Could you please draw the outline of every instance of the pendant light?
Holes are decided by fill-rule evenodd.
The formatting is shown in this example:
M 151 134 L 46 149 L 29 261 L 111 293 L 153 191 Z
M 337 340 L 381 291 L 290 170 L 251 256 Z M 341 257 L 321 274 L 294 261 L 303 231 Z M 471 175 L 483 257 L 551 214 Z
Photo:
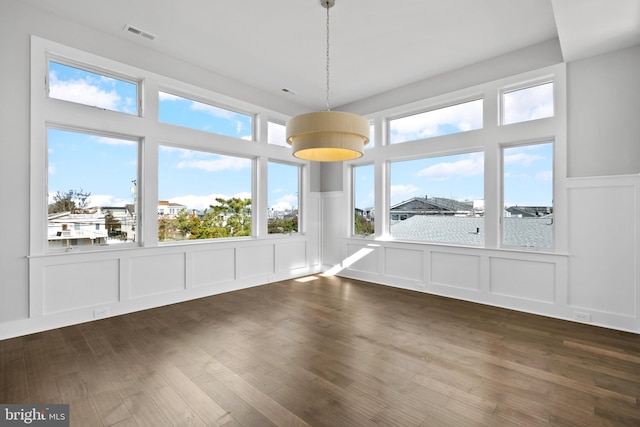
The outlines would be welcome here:
M 329 9 L 334 6 L 335 0 L 320 0 L 321 5 L 326 8 L 326 111 L 309 113 L 296 116 L 288 120 L 286 126 L 286 140 L 292 147 L 294 156 L 300 159 L 323 162 L 333 162 L 357 159 L 363 155 L 364 147 L 369 141 L 369 122 L 366 118 L 352 113 L 331 111 L 329 101 L 330 74 L 329 69 L 329 49 L 330 45 L 329 34 Z

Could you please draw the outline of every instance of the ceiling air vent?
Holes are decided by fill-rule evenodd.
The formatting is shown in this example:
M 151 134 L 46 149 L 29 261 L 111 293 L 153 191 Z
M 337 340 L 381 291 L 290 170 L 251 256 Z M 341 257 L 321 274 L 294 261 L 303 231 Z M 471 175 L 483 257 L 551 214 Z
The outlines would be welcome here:
M 140 29 L 131 25 L 127 24 L 124 28 L 123 30 L 128 32 L 150 40 L 154 40 L 158 37 L 157 36 L 153 34 Z

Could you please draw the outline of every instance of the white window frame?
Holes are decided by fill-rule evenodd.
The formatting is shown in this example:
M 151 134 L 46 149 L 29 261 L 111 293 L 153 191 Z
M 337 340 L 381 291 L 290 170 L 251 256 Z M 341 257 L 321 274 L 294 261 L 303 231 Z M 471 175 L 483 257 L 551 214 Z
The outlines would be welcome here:
M 444 101 L 440 101 L 436 100 L 432 103 L 428 103 L 426 107 L 404 110 L 400 113 L 385 117 L 386 126 L 385 139 L 386 144 L 390 145 L 407 144 L 427 141 L 452 135 L 469 132 L 483 130 L 485 121 L 483 113 L 483 128 L 475 129 L 430 137 L 414 139 L 395 143 L 391 143 L 391 122 L 397 120 L 422 114 L 436 111 L 476 101 L 482 101 L 484 111 L 484 95 L 480 93 L 476 93 Z
M 159 120 L 159 112 L 160 104 L 158 100 L 158 116 L 154 118 L 164 125 L 175 126 L 181 128 L 185 128 L 200 132 L 212 133 L 216 135 L 241 141 L 253 142 L 257 142 L 257 132 L 258 128 L 256 124 L 257 120 L 257 114 L 248 110 L 239 109 L 217 101 L 213 98 L 204 97 L 199 94 L 178 89 L 161 86 L 156 93 L 156 97 L 159 98 L 161 92 L 190 101 L 196 102 L 238 114 L 250 117 L 251 119 L 251 139 L 249 140 L 235 137 L 215 132 L 204 131 L 197 129 L 167 122 L 163 122 Z
M 49 68 L 48 66 L 50 61 L 81 70 L 93 73 L 118 80 L 136 85 L 136 104 L 137 114 L 130 114 L 114 110 L 107 110 L 116 113 L 124 114 L 128 116 L 143 117 L 142 89 L 144 83 L 142 78 L 115 72 L 111 70 L 92 65 L 92 64 L 70 59 L 54 53 L 47 53 L 46 56 L 47 71 L 45 79 L 46 91 L 46 98 L 81 105 L 92 108 L 103 110 L 102 107 L 79 103 L 72 101 L 56 98 L 50 96 L 50 87 Z
M 511 126 L 538 120 L 542 120 L 554 117 L 556 114 L 556 86 L 555 75 L 545 75 L 545 76 L 526 81 L 522 81 L 515 84 L 501 87 L 499 93 L 499 105 L 498 126 Z M 520 90 L 524 90 L 543 85 L 551 82 L 553 86 L 553 93 L 552 100 L 554 107 L 554 114 L 553 116 L 516 122 L 505 124 L 504 119 L 505 115 L 504 96 L 507 93 L 515 92 Z

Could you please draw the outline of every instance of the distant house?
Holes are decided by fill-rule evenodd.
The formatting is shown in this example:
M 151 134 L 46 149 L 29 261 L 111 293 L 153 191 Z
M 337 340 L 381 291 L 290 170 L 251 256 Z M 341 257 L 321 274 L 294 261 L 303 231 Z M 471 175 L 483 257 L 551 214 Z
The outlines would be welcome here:
M 50 248 L 60 247 L 101 245 L 131 241 L 135 241 L 135 204 L 115 207 L 95 207 L 87 209 L 86 213 L 78 214 L 67 212 L 54 213 L 48 216 L 48 240 Z M 112 223 L 107 225 L 107 215 L 112 215 Z
M 463 216 L 475 216 L 480 214 L 480 211 L 474 211 L 474 201 L 459 201 L 447 198 L 437 197 L 424 197 L 417 197 L 401 202 L 390 207 L 390 217 L 391 221 L 402 221 L 417 215 Z
M 547 206 L 513 206 L 505 208 L 506 213 L 505 216 L 508 217 L 519 217 L 523 218 L 536 217 L 541 217 L 546 216 L 552 214 L 552 208 Z
M 170 217 L 174 217 L 182 210 L 187 208 L 187 206 L 177 203 L 166 201 L 158 201 L 158 215 L 162 215 Z
M 370 207 L 362 209 L 358 208 L 354 208 L 355 214 L 356 215 L 362 217 L 368 220 L 373 220 L 375 216 L 375 208 L 371 207 Z

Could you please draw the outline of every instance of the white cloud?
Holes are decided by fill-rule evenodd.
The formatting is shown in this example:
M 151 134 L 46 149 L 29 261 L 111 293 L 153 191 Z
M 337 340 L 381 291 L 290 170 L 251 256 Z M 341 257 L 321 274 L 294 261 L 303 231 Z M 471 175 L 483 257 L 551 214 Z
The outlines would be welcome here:
M 87 207 L 122 207 L 127 204 L 131 204 L 132 200 L 128 199 L 124 199 L 118 198 L 112 195 L 91 195 L 87 200 Z M 57 192 L 48 192 L 48 204 L 52 204 L 56 202 L 54 198 L 57 194 Z M 73 200 L 77 202 L 79 200 Z
M 51 73 L 50 82 L 50 97 L 79 103 L 87 105 L 94 106 L 111 110 L 120 111 L 118 107 L 120 103 L 121 99 L 116 90 L 106 91 L 86 80 L 75 80 L 61 81 L 57 80 L 55 73 Z
M 482 105 L 481 101 L 473 101 L 427 112 L 392 120 L 391 125 L 392 139 L 395 142 L 408 141 L 432 137 L 448 133 L 462 132 L 482 127 Z M 445 132 L 439 127 L 448 126 L 453 129 Z
M 511 92 L 505 93 L 504 98 L 504 123 L 514 123 L 542 118 L 554 116 L 553 97 L 553 84 L 549 83 Z
M 95 137 L 95 141 L 100 144 L 111 145 L 135 145 L 137 141 L 122 139 L 107 137 Z
M 280 211 L 289 210 L 297 207 L 298 203 L 298 199 L 297 195 L 293 194 L 285 194 L 277 199 L 276 203 L 269 207 L 276 211 Z
M 212 205 L 217 205 L 216 198 L 220 198 L 227 199 L 235 197 L 235 198 L 246 199 L 251 198 L 251 193 L 245 192 L 241 192 L 233 195 L 217 194 L 213 194 L 200 196 L 194 195 L 189 195 L 173 197 L 168 200 L 173 203 L 178 203 L 187 206 L 187 210 L 195 209 L 201 211 L 208 209 Z
M 536 179 L 546 181 L 552 181 L 553 179 L 553 172 L 550 170 L 546 170 L 548 171 L 542 171 L 536 174 Z
M 399 184 L 390 186 L 390 195 L 392 200 L 406 200 L 417 195 L 420 190 L 419 188 L 411 184 Z
M 481 175 L 484 171 L 484 158 L 483 153 L 472 153 L 467 158 L 451 162 L 442 162 L 418 171 L 418 176 L 424 176 L 432 180 L 441 181 L 461 176 L 470 176 Z
M 292 205 L 289 203 L 285 201 L 280 201 L 270 207 L 270 208 L 276 212 L 279 212 L 288 211 L 292 209 Z
M 222 156 L 214 159 L 194 159 L 181 161 L 176 165 L 180 169 L 199 169 L 208 172 L 217 172 L 227 170 L 239 170 L 251 167 L 251 159 Z
M 214 117 L 224 118 L 230 120 L 234 119 L 239 114 L 229 110 L 195 101 L 191 101 L 190 110 L 196 111 L 203 112 L 210 115 Z
M 117 198 L 112 195 L 91 195 L 88 200 L 88 206 L 97 207 L 121 207 L 134 202 L 130 199 L 125 199 Z
M 51 175 L 55 175 L 57 171 L 55 165 L 49 164 L 48 167 L 48 174 Z
M 251 167 L 251 160 L 246 158 L 218 155 L 211 153 L 166 146 L 161 146 L 160 150 L 167 153 L 172 153 L 174 157 L 179 157 L 181 160 L 175 165 L 179 169 L 197 169 L 209 172 L 217 172 L 227 170 L 239 170 Z
M 538 160 L 544 160 L 543 156 L 533 154 L 529 154 L 522 152 L 510 154 L 504 156 L 504 164 L 518 164 L 525 167 L 530 166 L 534 162 Z

